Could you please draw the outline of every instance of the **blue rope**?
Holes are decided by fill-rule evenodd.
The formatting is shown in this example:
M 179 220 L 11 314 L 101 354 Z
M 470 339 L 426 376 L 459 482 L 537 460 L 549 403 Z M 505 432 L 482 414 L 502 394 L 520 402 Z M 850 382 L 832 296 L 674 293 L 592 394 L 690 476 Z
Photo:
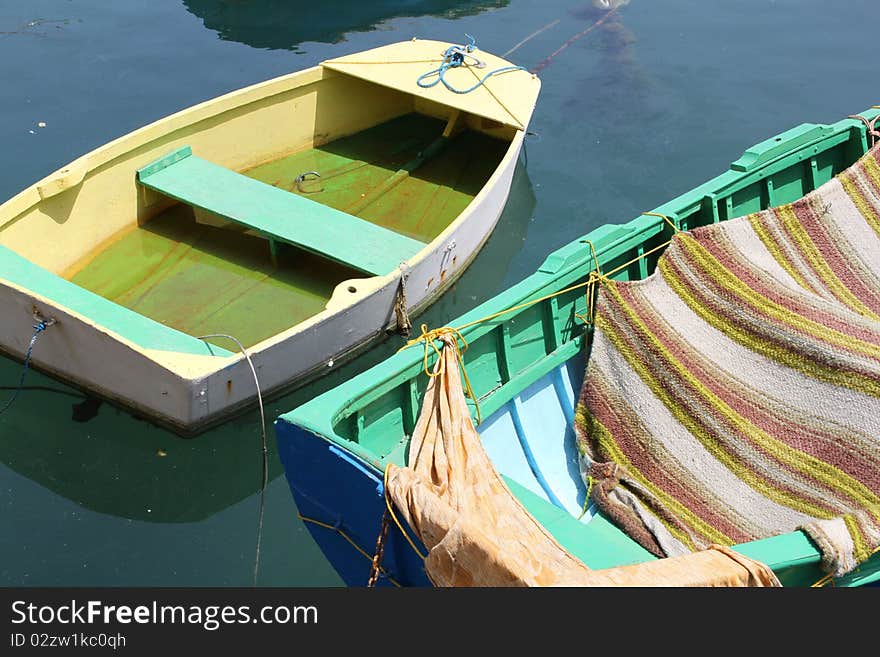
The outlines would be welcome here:
M 0 416 L 10 407 L 17 398 L 23 388 L 25 379 L 29 366 L 32 351 L 35 344 L 40 333 L 44 331 L 50 324 L 44 320 L 39 320 L 34 326 L 35 331 L 31 339 L 25 355 L 24 366 L 21 375 L 18 387 L 13 394 L 0 411 Z
M 464 45 L 452 45 L 445 51 L 442 63 L 438 68 L 423 74 L 417 80 L 418 86 L 422 88 L 431 88 L 442 82 L 449 91 L 458 94 L 468 94 L 482 85 L 493 75 L 516 70 L 525 70 L 525 67 L 513 65 L 502 67 L 489 72 L 481 79 L 469 88 L 463 89 L 456 88 L 446 81 L 445 74 L 447 70 L 460 67 L 467 64 L 465 59 L 469 56 L 479 62 L 476 58 L 469 54 L 476 50 L 475 38 L 470 35 L 465 35 L 470 42 Z M 437 76 L 432 82 L 424 82 L 425 79 L 432 76 Z

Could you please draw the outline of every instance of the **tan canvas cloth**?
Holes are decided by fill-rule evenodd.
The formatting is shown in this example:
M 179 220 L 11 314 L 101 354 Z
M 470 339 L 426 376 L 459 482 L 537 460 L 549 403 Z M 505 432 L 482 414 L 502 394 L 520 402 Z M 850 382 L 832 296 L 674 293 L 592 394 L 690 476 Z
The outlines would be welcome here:
M 407 468 L 389 466 L 388 493 L 397 509 L 428 550 L 425 568 L 430 579 L 436 586 L 778 586 L 779 582 L 769 568 L 718 545 L 702 552 L 625 567 L 594 571 L 566 551 L 520 504 L 494 468 L 482 446 L 466 405 L 453 339 L 447 335 L 441 357 L 436 364 L 411 442 Z

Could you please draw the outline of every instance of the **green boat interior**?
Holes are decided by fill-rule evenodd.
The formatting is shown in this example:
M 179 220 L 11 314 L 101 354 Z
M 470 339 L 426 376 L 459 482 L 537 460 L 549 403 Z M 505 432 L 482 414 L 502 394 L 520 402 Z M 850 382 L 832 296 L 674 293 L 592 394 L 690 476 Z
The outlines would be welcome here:
M 239 174 L 226 170 L 213 183 L 211 202 L 202 202 L 206 187 L 192 184 L 195 174 L 221 169 L 186 152 L 169 154 L 157 174 L 155 164 L 140 171 L 141 183 L 181 201 L 139 225 L 122 232 L 63 273 L 67 280 L 154 320 L 194 336 L 216 333 L 234 334 L 247 348 L 322 311 L 339 282 L 387 272 L 388 262 L 404 260 L 438 235 L 461 213 L 490 178 L 507 150 L 508 142 L 469 129 L 444 138 L 445 121 L 412 112 L 360 132 L 276 159 Z M 301 213 L 301 229 L 312 231 L 311 242 L 288 235 L 293 229 L 275 216 L 272 229 L 232 211 L 258 205 L 271 196 L 272 207 Z M 373 242 L 385 246 L 384 261 L 342 253 L 340 241 L 332 239 L 332 228 L 351 231 L 346 219 L 374 237 Z M 308 220 L 309 208 L 321 218 L 324 233 Z M 260 201 L 247 203 L 249 196 L 234 197 L 233 190 L 257 196 Z M 188 175 L 173 176 L 174 167 L 185 167 Z M 182 190 L 184 178 L 190 182 L 187 192 Z

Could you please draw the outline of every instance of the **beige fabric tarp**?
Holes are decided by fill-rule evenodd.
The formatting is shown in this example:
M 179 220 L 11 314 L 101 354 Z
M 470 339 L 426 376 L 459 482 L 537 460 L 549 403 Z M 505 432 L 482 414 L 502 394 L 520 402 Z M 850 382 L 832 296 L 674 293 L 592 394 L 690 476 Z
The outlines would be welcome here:
M 447 336 L 424 399 L 422 410 L 412 438 L 407 468 L 389 466 L 387 491 L 393 503 L 428 550 L 425 566 L 430 579 L 436 586 L 779 586 L 778 580 L 769 568 L 719 545 L 694 554 L 594 572 L 569 553 L 529 514 L 514 496 L 490 462 L 470 417 L 463 392 L 453 337 Z

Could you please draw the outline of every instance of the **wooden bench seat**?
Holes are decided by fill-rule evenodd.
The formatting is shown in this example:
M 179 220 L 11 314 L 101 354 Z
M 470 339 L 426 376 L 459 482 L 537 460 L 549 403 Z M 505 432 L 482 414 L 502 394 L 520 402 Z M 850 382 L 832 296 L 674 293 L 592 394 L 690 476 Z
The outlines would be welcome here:
M 248 177 L 192 155 L 191 148 L 185 146 L 138 170 L 138 180 L 142 185 L 187 204 L 208 211 L 257 231 L 269 239 L 291 244 L 373 275 L 388 274 L 424 247 L 423 243 L 354 216 Z

